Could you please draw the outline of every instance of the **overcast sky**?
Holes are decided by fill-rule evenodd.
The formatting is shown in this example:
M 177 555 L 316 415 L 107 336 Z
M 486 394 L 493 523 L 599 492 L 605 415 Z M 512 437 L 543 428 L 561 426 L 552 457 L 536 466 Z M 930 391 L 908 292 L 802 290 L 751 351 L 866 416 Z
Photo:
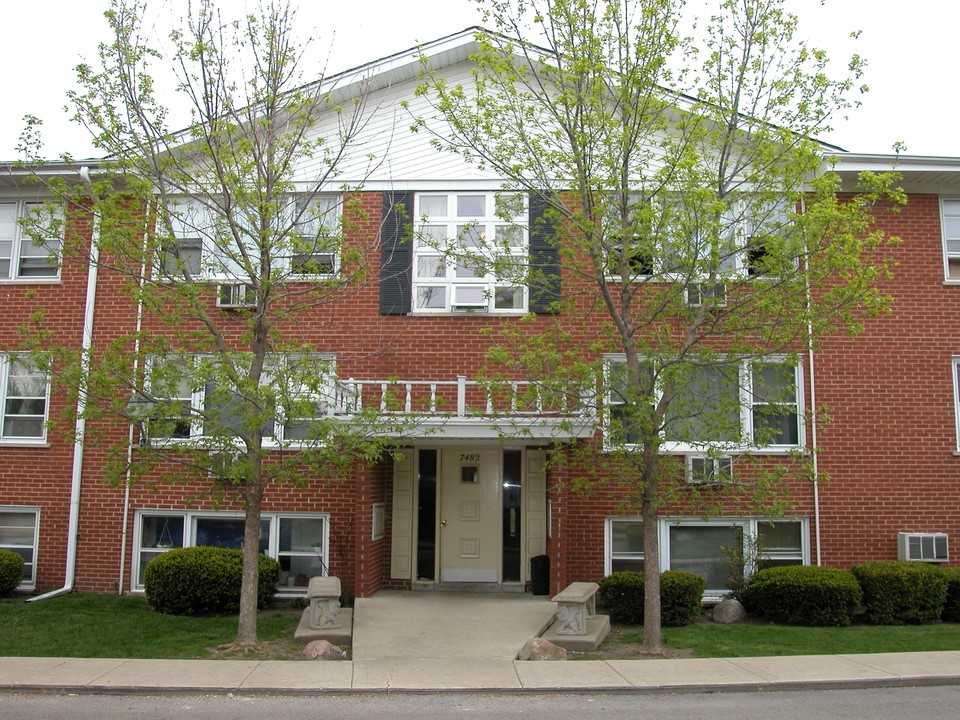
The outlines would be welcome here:
M 960 157 L 960 93 L 955 89 L 958 58 L 956 33 L 960 18 L 960 2 L 949 0 L 828 0 L 823 8 L 820 0 L 788 0 L 789 7 L 800 16 L 800 34 L 826 50 L 832 58 L 845 59 L 856 51 L 869 60 L 865 82 L 872 88 L 847 122 L 837 122 L 836 132 L 821 138 L 854 152 L 889 153 L 895 141 L 903 141 L 909 154 Z M 65 111 L 66 93 L 73 86 L 74 68 L 82 59 L 95 60 L 97 43 L 106 38 L 106 23 L 102 16 L 109 0 L 9 0 L 5 3 L 0 58 L 4 72 L 5 95 L 0 121 L 0 160 L 18 159 L 17 142 L 27 113 L 43 118 L 46 155 L 54 157 L 65 151 L 77 158 L 96 156 L 85 130 L 71 124 Z M 319 63 L 329 53 L 328 72 L 337 72 L 482 23 L 473 0 L 365 0 L 359 3 L 340 0 L 300 0 L 298 16 L 304 36 L 313 35 Z M 153 0 L 151 8 L 161 24 L 171 16 L 170 5 L 183 8 L 188 0 Z M 720 0 L 688 0 L 692 5 L 709 5 Z M 848 38 L 852 30 L 863 31 L 856 44 Z M 241 4 L 244 0 L 221 0 L 224 7 Z

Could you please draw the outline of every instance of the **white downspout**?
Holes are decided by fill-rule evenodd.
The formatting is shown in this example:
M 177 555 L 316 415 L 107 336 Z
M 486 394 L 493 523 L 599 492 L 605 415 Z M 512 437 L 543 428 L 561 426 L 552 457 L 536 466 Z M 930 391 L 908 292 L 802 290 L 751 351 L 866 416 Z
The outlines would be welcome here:
M 131 480 L 131 472 L 133 457 L 133 449 L 134 427 L 131 422 L 128 429 L 128 437 L 126 463 L 127 468 L 124 487 L 121 545 L 121 549 L 118 584 L 118 595 L 124 595 L 124 576 L 126 569 L 126 554 L 129 537 L 128 529 L 129 523 Z M 135 378 L 139 368 L 140 344 L 140 332 L 142 327 L 143 309 L 142 294 L 137 302 L 136 331 L 136 337 L 134 345 L 133 371 Z M 144 251 L 140 277 L 141 281 L 146 275 L 147 242 L 148 232 L 144 233 Z
M 813 330 L 812 320 L 809 316 L 812 308 L 812 290 L 810 286 L 809 274 L 805 274 L 807 311 L 808 315 L 808 360 L 810 379 L 810 405 L 813 495 L 814 507 L 814 535 L 816 562 L 817 567 L 822 565 L 821 539 L 821 526 L 819 488 L 818 453 L 818 421 L 817 416 L 815 362 Z M 801 199 L 801 209 L 805 212 L 805 202 Z
M 93 324 L 98 272 L 99 240 L 99 214 L 91 207 L 93 219 L 91 243 L 91 254 L 88 271 L 81 351 L 81 384 L 77 406 L 77 417 L 75 427 L 75 443 L 72 468 L 65 579 L 62 588 L 37 596 L 28 598 L 27 602 L 39 601 L 69 593 L 73 590 L 75 577 L 79 522 L 80 500 L 85 433 L 86 381 L 89 370 L 89 359 L 93 341 Z M 91 199 L 95 201 L 92 192 L 89 169 L 86 165 L 77 170 L 81 179 L 91 191 Z

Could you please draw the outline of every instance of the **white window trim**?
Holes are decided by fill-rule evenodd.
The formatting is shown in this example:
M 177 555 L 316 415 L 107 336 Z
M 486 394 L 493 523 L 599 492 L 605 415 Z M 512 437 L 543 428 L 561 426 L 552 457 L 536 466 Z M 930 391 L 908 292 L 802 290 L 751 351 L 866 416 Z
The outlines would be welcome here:
M 32 206 L 44 207 L 44 200 L 27 200 L 12 198 L 0 198 L 0 204 L 16 204 L 15 227 L 11 240 L 10 263 L 10 270 L 6 276 L 0 276 L 0 284 L 59 284 L 61 280 L 63 239 L 60 238 L 59 258 L 56 264 L 56 272 L 48 276 L 20 276 L 19 271 L 22 247 L 25 243 L 29 243 L 30 239 L 24 230 L 22 222 Z M 58 220 L 63 221 L 62 212 Z
M 5 435 L 6 430 L 5 426 L 6 406 L 10 360 L 15 357 L 16 353 L 0 353 L 0 446 L 47 446 L 47 426 L 49 418 L 51 386 L 50 372 L 45 373 L 46 377 L 44 404 L 44 413 L 43 417 L 41 435 L 37 437 L 9 436 Z
M 657 526 L 661 573 L 670 570 L 670 528 L 675 526 L 698 527 L 739 527 L 743 529 L 745 544 L 748 538 L 754 539 L 758 537 L 758 524 L 763 523 L 799 523 L 801 532 L 800 545 L 801 565 L 810 565 L 810 523 L 807 517 L 776 518 L 772 517 L 720 517 L 711 519 L 693 518 L 660 518 Z M 604 575 L 608 576 L 612 573 L 613 550 L 613 523 L 642 523 L 642 518 L 635 516 L 607 516 L 604 523 Z M 730 591 L 724 588 L 706 588 L 703 598 L 709 601 L 720 599 Z M 747 575 L 754 573 L 756 568 L 748 567 L 744 569 Z
M 755 276 L 749 272 L 749 241 L 752 236 L 748 234 L 750 224 L 747 218 L 743 217 L 745 201 L 739 199 L 731 210 L 738 219 L 730 221 L 729 226 L 734 238 L 734 249 L 733 256 L 725 261 L 730 263 L 731 267 L 720 271 L 711 282 L 706 274 L 698 278 L 696 283 L 689 283 L 684 290 L 683 304 L 688 304 L 688 290 L 695 284 L 699 286 L 711 285 L 724 287 L 724 298 L 726 294 L 726 278 L 742 281 L 751 279 Z M 653 257 L 653 273 L 641 273 L 631 276 L 631 281 L 636 283 L 657 282 L 665 284 L 690 281 L 686 275 L 666 272 L 663 267 L 663 257 Z M 622 277 L 615 273 L 606 273 L 606 280 L 610 282 L 622 282 Z M 640 201 L 641 193 L 631 193 L 628 200 L 632 204 Z M 727 300 L 723 299 L 717 306 L 725 306 Z M 784 219 L 789 221 L 789 214 L 784 214 Z
M 39 530 L 40 524 L 41 508 L 34 506 L 14 506 L 0 505 L 0 512 L 4 512 L 22 514 L 34 514 L 34 534 L 32 542 L 33 557 L 32 568 L 32 576 L 28 579 L 23 581 L 19 584 L 17 589 L 22 590 L 34 590 L 36 587 L 36 581 L 38 561 L 39 541 Z M 21 545 L 0 545 L 0 549 L 8 549 L 12 550 L 17 547 L 26 547 Z
M 960 456 L 960 355 L 956 355 L 952 357 L 951 363 L 955 422 L 955 436 L 956 442 L 954 454 Z
M 444 277 L 422 278 L 418 276 L 419 259 L 426 257 L 443 257 L 443 252 L 420 241 L 422 233 L 421 228 L 431 224 L 420 210 L 422 199 L 426 197 L 447 197 L 448 213 L 445 219 L 435 221 L 439 225 L 502 225 L 511 223 L 521 231 L 522 245 L 510 247 L 510 255 L 517 258 L 525 265 L 529 260 L 528 196 L 523 193 L 482 190 L 451 190 L 444 192 L 433 191 L 415 193 L 414 234 L 412 266 L 412 314 L 435 315 L 458 315 L 479 313 L 493 315 L 525 315 L 529 310 L 529 288 L 524 285 L 512 285 L 507 282 L 498 282 L 494 274 L 476 278 L 456 278 L 455 267 L 447 268 Z M 484 289 L 486 304 L 472 309 L 456 309 L 453 302 L 453 295 L 456 287 L 479 287 Z M 458 217 L 455 211 L 456 197 L 473 195 L 484 196 L 487 211 L 483 217 Z M 506 221 L 496 215 L 496 200 L 499 195 L 515 195 L 523 198 L 523 211 L 510 221 Z M 444 308 L 417 308 L 419 289 L 432 288 L 444 288 L 445 297 Z M 521 308 L 495 308 L 496 290 L 500 288 L 518 288 L 522 294 Z M 446 239 L 448 243 L 455 240 L 455 235 Z
M 203 431 L 204 424 L 202 414 L 204 410 L 206 388 L 205 384 L 201 387 L 195 388 L 191 394 L 190 438 L 186 438 L 150 436 L 150 441 L 152 445 L 161 446 L 195 443 L 205 437 L 209 437 Z M 327 381 L 327 391 L 323 396 L 315 398 L 318 405 L 325 404 L 331 410 L 336 396 L 335 388 L 336 378 L 336 357 L 332 354 L 320 353 L 315 358 L 320 362 L 328 362 L 331 366 L 330 376 Z M 275 418 L 274 423 L 274 436 L 262 436 L 262 445 L 265 449 L 276 448 L 293 448 L 302 447 L 302 443 L 284 438 L 284 424 Z M 288 418 L 289 421 L 308 419 L 310 418 Z M 147 364 L 158 361 L 153 358 L 148 358 Z
M 224 272 L 215 272 L 212 266 L 216 263 L 216 249 L 210 236 L 210 229 L 212 225 L 210 209 L 202 202 L 194 197 L 186 196 L 171 197 L 171 203 L 182 203 L 184 207 L 194 204 L 199 215 L 196 221 L 201 246 L 200 271 L 193 279 L 198 282 L 226 285 L 250 284 L 251 277 Z M 339 251 L 313 253 L 317 255 L 329 254 L 333 255 L 333 271 L 329 273 L 305 274 L 290 271 L 291 256 L 277 257 L 274 267 L 281 272 L 289 272 L 287 278 L 288 282 L 311 282 L 336 277 L 340 270 L 341 260 Z M 338 225 L 342 222 L 343 197 L 341 193 L 317 193 L 314 199 L 325 198 L 335 198 L 333 209 L 336 213 L 336 221 Z M 297 197 L 303 197 L 305 193 L 291 192 L 289 196 L 289 208 L 286 212 L 288 219 L 292 223 Z M 291 238 L 297 233 L 295 224 L 290 231 Z M 179 281 L 178 277 L 172 277 L 168 280 Z
M 144 586 L 138 582 L 143 570 L 140 566 L 142 550 L 141 546 L 143 517 L 182 517 L 184 521 L 184 543 L 182 547 L 193 547 L 196 543 L 196 519 L 242 519 L 245 515 L 241 512 L 225 511 L 196 511 L 149 509 L 135 510 L 134 533 L 130 582 L 130 592 L 143 592 Z M 270 526 L 267 555 L 278 560 L 282 556 L 302 556 L 303 553 L 280 552 L 280 519 L 312 519 L 323 520 L 323 552 L 320 560 L 323 566 L 324 574 L 328 574 L 329 564 L 330 513 L 320 512 L 263 512 L 260 521 L 269 520 Z M 308 588 L 277 585 L 277 594 L 305 594 Z M 154 557 L 165 551 L 154 553 Z
M 949 202 L 957 205 L 956 211 L 958 216 L 960 216 L 960 197 L 942 197 L 939 198 L 939 217 L 941 229 L 942 256 L 944 279 L 944 284 L 953 285 L 960 285 L 960 276 L 951 277 L 950 272 L 950 259 L 953 258 L 960 262 L 960 252 L 950 253 L 948 249 L 948 239 L 946 225 L 946 206 Z
M 786 356 L 773 356 L 760 360 L 744 360 L 739 367 L 740 420 L 743 434 L 752 440 L 745 444 L 716 441 L 693 444 L 663 440 L 660 450 L 661 454 L 674 455 L 696 455 L 701 456 L 709 452 L 764 454 L 772 455 L 787 454 L 806 447 L 805 388 L 802 362 L 788 363 Z M 752 441 L 754 435 L 751 367 L 755 365 L 770 365 L 781 364 L 793 367 L 795 371 L 797 420 L 798 424 L 798 444 L 786 444 L 755 445 Z M 609 378 L 609 367 L 614 363 L 623 363 L 627 361 L 624 354 L 607 354 L 605 358 L 605 367 L 607 392 L 604 400 L 605 410 L 604 417 L 609 418 L 609 409 L 612 405 L 612 390 Z M 604 441 L 609 449 L 607 428 L 604 426 Z

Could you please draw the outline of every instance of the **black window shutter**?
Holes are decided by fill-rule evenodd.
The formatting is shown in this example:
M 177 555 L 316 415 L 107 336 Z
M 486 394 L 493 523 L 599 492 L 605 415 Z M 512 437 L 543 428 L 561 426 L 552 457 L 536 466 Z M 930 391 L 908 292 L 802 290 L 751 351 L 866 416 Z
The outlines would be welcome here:
M 413 192 L 384 192 L 381 231 L 380 306 L 380 313 L 387 315 L 401 315 L 409 313 L 411 309 L 412 281 L 412 242 Z
M 529 201 L 529 258 L 532 274 L 529 305 L 530 311 L 539 314 L 548 314 L 557 312 L 555 304 L 560 298 L 560 261 L 555 219 L 546 211 L 550 206 L 549 197 L 539 193 L 531 193 Z

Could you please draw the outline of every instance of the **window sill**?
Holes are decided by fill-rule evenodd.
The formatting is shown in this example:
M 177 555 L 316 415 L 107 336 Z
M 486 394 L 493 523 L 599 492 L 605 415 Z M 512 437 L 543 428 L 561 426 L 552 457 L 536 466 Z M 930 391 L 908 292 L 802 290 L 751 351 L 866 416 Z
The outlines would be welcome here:
M 960 278 L 945 278 L 942 284 L 945 286 L 960 286 Z
M 436 318 L 457 317 L 476 317 L 480 318 L 487 317 L 525 317 L 530 311 L 526 309 L 521 310 L 497 310 L 491 311 L 487 310 L 467 311 L 440 310 L 434 311 L 414 310 L 410 312 L 408 316 L 413 317 L 432 317 Z
M 39 448 L 48 449 L 52 446 L 49 442 L 43 441 L 37 441 L 33 442 L 29 441 L 0 439 L 0 447 L 9 448 Z
M 5 285 L 14 285 L 18 286 L 29 285 L 57 285 L 62 284 L 60 276 L 55 278 L 34 278 L 0 279 L 0 284 Z
M 771 456 L 785 456 L 799 452 L 807 454 L 807 450 L 804 446 L 799 445 L 795 446 L 763 447 L 725 447 L 721 446 L 711 449 L 704 447 L 697 448 L 689 447 L 678 447 L 662 446 L 659 452 L 660 456 L 684 456 L 691 455 L 702 456 L 714 451 L 721 455 L 742 454 L 754 456 L 764 455 Z M 625 448 L 640 452 L 641 445 L 624 445 Z M 605 443 L 604 452 L 612 452 L 618 449 Z M 953 454 L 960 456 L 960 450 Z

